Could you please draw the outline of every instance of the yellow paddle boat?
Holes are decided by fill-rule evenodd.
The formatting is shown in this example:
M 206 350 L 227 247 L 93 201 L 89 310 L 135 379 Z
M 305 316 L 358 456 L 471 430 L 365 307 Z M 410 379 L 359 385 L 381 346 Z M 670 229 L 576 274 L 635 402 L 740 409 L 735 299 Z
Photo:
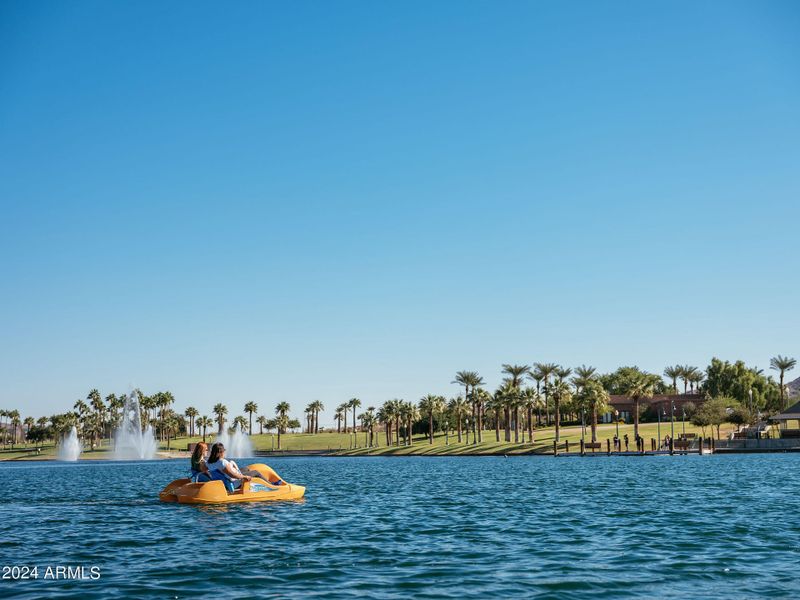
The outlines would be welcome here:
M 231 493 L 227 491 L 223 481 L 217 480 L 196 483 L 187 478 L 177 479 L 168 484 L 159 494 L 159 499 L 164 502 L 176 502 L 186 504 L 209 504 L 266 501 L 287 500 L 297 500 L 303 497 L 306 487 L 288 483 L 282 480 L 273 469 L 264 464 L 248 465 L 247 469 L 258 472 L 261 476 L 242 483 L 242 487 Z

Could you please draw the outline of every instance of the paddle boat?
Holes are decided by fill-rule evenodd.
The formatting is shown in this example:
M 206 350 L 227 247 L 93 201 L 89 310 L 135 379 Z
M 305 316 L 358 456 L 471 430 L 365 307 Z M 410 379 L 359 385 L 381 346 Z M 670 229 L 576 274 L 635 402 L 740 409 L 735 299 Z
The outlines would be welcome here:
M 203 482 L 194 482 L 188 478 L 177 479 L 168 484 L 159 494 L 159 499 L 164 502 L 176 502 L 184 504 L 213 504 L 247 502 L 287 500 L 297 500 L 303 497 L 305 492 L 305 486 L 287 483 L 278 476 L 273 469 L 264 464 L 252 464 L 247 467 L 248 470 L 257 472 L 262 476 L 253 478 L 249 481 L 244 481 L 239 489 L 229 493 L 223 480 L 214 480 Z

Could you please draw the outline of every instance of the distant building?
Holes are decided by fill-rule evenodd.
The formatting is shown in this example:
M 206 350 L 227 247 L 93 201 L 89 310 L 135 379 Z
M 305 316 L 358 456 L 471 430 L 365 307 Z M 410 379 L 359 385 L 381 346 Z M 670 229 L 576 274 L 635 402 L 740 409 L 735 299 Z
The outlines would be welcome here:
M 780 432 L 782 438 L 795 438 L 800 437 L 800 402 L 798 402 L 788 408 L 782 413 L 769 417 L 770 421 L 778 423 Z
M 691 403 L 698 407 L 705 401 L 704 395 L 688 393 L 689 394 L 656 395 L 652 398 L 639 400 L 640 410 L 644 411 L 650 406 L 670 417 L 674 402 L 675 418 L 680 418 L 684 404 Z M 602 416 L 602 423 L 610 423 L 614 421 L 614 410 L 619 412 L 618 418 L 628 422 L 632 422 L 635 403 L 631 397 L 624 395 L 610 395 L 610 403 L 611 410 Z

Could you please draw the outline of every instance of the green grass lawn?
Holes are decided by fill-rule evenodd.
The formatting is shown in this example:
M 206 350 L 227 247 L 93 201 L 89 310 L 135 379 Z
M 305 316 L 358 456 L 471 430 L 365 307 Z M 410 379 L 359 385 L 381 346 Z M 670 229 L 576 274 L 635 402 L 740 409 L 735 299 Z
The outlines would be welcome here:
M 484 430 L 482 443 L 474 445 L 470 434 L 468 445 L 466 435 L 462 435 L 462 443 L 458 443 L 456 434 L 436 433 L 433 444 L 429 444 L 426 435 L 415 435 L 411 446 L 386 446 L 384 432 L 377 432 L 374 437 L 378 447 L 366 448 L 365 434 L 360 432 L 355 435 L 332 432 L 322 432 L 318 434 L 290 433 L 281 436 L 281 449 L 286 452 L 301 451 L 328 451 L 343 455 L 402 455 L 413 454 L 430 455 L 552 453 L 555 431 L 553 427 L 534 430 L 534 444 L 529 443 L 526 431 L 523 443 L 495 442 L 495 430 Z M 0 451 L 0 460 L 19 460 L 52 459 L 56 458 L 56 448 L 51 442 L 41 446 L 41 453 L 25 451 L 36 446 L 30 444 Z M 250 438 L 256 451 L 278 450 L 277 434 L 255 434 Z M 570 441 L 570 451 L 578 451 L 581 437 L 581 427 L 561 427 L 561 442 Z M 110 440 L 103 440 L 99 448 L 93 451 L 85 450 L 81 455 L 81 459 L 95 459 L 112 458 Z M 618 429 L 615 424 L 598 425 L 598 440 L 605 451 L 606 439 L 612 439 Z M 646 440 L 646 449 L 650 449 L 650 439 L 658 438 L 658 425 L 654 423 L 642 423 L 639 432 Z M 176 438 L 170 441 L 170 451 L 186 451 L 187 444 L 202 440 L 201 436 Z M 631 451 L 635 449 L 633 438 L 633 425 L 621 425 L 619 427 L 619 436 L 629 435 Z M 686 433 L 701 434 L 701 430 L 687 422 L 685 426 Z M 685 430 L 682 422 L 675 422 L 675 438 Z M 661 439 L 670 433 L 670 423 L 661 425 Z M 724 438 L 734 427 L 726 424 L 721 431 Z M 215 442 L 215 435 L 207 435 L 206 440 L 209 444 Z M 163 451 L 167 450 L 167 442 L 161 442 L 158 447 Z M 710 428 L 706 428 L 706 436 L 715 435 Z M 586 439 L 590 441 L 590 430 L 587 426 Z
M 538 452 L 552 452 L 555 431 L 553 427 L 534 430 L 534 443 L 530 444 L 525 433 L 525 443 L 496 443 L 494 430 L 483 431 L 483 442 L 476 445 L 466 442 L 466 436 L 462 434 L 462 444 L 458 443 L 456 434 L 436 433 L 433 445 L 429 444 L 427 436 L 419 434 L 414 436 L 412 446 L 386 446 L 385 435 L 382 431 L 375 434 L 374 439 L 379 446 L 368 449 L 364 433 L 350 434 L 331 432 L 322 432 L 318 434 L 290 433 L 281 436 L 281 449 L 288 452 L 295 451 L 324 450 L 346 455 L 379 454 L 422 454 L 431 455 L 440 454 L 501 453 L 508 454 Z M 250 438 L 256 451 L 278 450 L 276 434 L 255 435 Z M 571 450 L 577 450 L 581 435 L 581 427 L 561 427 L 561 442 L 570 441 Z M 642 423 L 639 432 L 646 440 L 646 449 L 650 448 L 650 438 L 657 439 L 659 426 L 655 423 Z M 605 446 L 605 440 L 613 438 L 617 430 L 615 425 L 598 425 L 598 440 Z M 184 450 L 189 442 L 200 441 L 199 437 L 183 437 L 172 441 L 171 448 Z M 629 435 L 631 451 L 635 449 L 633 425 L 620 425 L 619 436 Z M 701 430 L 687 422 L 685 426 L 685 432 L 701 434 Z M 675 438 L 684 431 L 682 422 L 675 422 Z M 670 434 L 670 424 L 661 425 L 661 438 Z M 729 425 L 721 429 L 723 438 L 733 427 Z M 212 444 L 216 436 L 207 434 L 206 441 Z M 706 428 L 706 436 L 712 435 L 711 428 Z M 587 441 L 590 441 L 590 430 L 587 426 Z M 166 444 L 161 444 L 162 448 L 166 450 Z M 501 429 L 501 441 L 504 434 Z

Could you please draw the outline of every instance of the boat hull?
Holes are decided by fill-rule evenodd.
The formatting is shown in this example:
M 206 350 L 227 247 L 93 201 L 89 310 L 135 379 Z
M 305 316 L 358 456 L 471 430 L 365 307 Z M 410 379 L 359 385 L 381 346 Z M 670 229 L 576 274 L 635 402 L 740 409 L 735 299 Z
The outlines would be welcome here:
M 232 493 L 228 493 L 222 481 L 212 481 L 200 483 L 192 483 L 190 479 L 186 478 L 175 480 L 166 486 L 159 494 L 159 499 L 164 502 L 175 502 L 183 504 L 224 504 L 246 502 L 254 502 L 296 500 L 303 498 L 306 487 L 285 482 L 268 465 L 258 464 L 247 466 L 247 470 L 259 472 L 261 477 L 254 477 L 249 481 L 244 481 L 241 488 Z

